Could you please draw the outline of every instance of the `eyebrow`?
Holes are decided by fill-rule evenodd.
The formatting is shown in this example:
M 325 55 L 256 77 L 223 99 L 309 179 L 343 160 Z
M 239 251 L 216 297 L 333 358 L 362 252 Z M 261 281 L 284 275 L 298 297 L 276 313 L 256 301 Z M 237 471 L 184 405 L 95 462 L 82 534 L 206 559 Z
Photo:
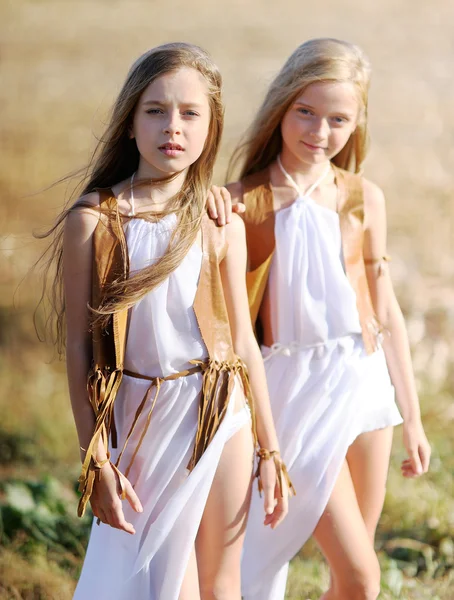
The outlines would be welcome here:
M 156 100 L 148 100 L 144 102 L 143 101 L 143 105 L 154 105 L 163 107 L 167 105 L 165 104 L 167 103 Z M 182 102 L 181 104 L 184 106 L 196 107 L 197 108 L 202 108 L 203 106 L 202 104 L 195 102 Z
M 355 114 L 345 111 L 334 111 L 335 114 L 338 114 L 346 117 L 353 118 Z M 315 108 L 308 104 L 303 102 L 297 101 L 294 104 L 299 106 L 303 106 L 312 110 L 315 110 Z
M 297 105 L 304 106 L 313 110 L 315 108 L 310 105 L 306 103 L 298 101 L 294 101 L 296 102 L 293 104 Z

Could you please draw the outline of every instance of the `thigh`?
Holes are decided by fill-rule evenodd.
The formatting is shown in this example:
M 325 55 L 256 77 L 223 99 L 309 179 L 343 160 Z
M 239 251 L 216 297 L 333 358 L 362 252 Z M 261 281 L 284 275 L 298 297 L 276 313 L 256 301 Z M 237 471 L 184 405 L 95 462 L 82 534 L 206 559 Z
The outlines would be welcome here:
M 240 561 L 250 501 L 252 479 L 253 443 L 250 424 L 247 424 L 230 439 L 225 446 L 217 469 L 196 540 L 196 549 L 199 578 L 202 597 L 210 597 L 214 590 L 233 589 L 240 599 Z
M 347 460 L 359 507 L 365 523 L 370 539 L 374 540 L 376 528 L 383 508 L 392 442 L 393 432 L 393 426 L 382 429 L 365 433 L 359 436 L 351 446 L 347 454 Z
M 200 593 L 198 577 L 198 570 L 195 549 L 193 549 L 188 564 L 182 585 L 180 591 L 179 600 L 200 600 Z
M 379 578 L 379 569 L 378 562 L 359 507 L 348 466 L 345 461 L 325 510 L 314 532 L 314 536 L 324 555 L 329 564 L 331 571 L 333 587 L 340 590 L 351 589 L 362 584 L 363 582 Z

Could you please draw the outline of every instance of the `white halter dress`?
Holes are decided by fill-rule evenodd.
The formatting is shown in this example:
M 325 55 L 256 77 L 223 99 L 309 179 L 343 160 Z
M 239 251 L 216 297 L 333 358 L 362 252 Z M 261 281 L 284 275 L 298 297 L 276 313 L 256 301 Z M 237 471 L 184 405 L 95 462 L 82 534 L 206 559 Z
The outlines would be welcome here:
M 312 534 L 325 508 L 350 445 L 360 433 L 402 423 L 396 404 L 383 350 L 367 355 L 364 348 L 354 290 L 349 283 L 343 267 L 339 218 L 337 213 L 314 202 L 310 195 L 326 173 L 304 195 L 290 176 L 281 168 L 299 195 L 292 205 L 276 213 L 275 230 L 276 247 L 269 279 L 272 336 L 276 343 L 271 347 L 262 347 L 273 413 L 282 455 L 298 494 L 290 502 L 289 515 L 275 531 L 263 526 L 263 501 L 254 489 L 242 560 L 242 587 L 244 600 L 284 600 L 288 563 Z
M 227 413 L 214 438 L 193 471 L 189 475 L 187 469 L 194 445 L 202 380 L 201 372 L 163 383 L 152 414 L 149 428 L 128 476 L 143 506 L 144 512 L 137 515 L 126 501 L 122 502 L 126 519 L 134 525 L 136 533 L 131 535 L 101 523 L 98 527 L 94 522 L 80 579 L 74 596 L 75 600 L 177 600 L 214 476 L 225 444 L 238 431 L 251 421 L 248 406 L 235 413 L 234 403 L 230 401 Z M 177 269 L 157 288 L 145 296 L 131 311 L 125 362 L 125 369 L 152 377 L 169 375 L 190 367 L 189 360 L 208 356 L 198 327 L 193 307 L 202 261 L 202 250 L 195 244 Z M 131 273 L 151 264 L 165 252 L 177 219 L 172 214 L 155 223 L 137 218 L 128 223 L 126 233 Z M 136 411 L 149 385 L 149 381 L 125 376 L 115 402 L 115 419 L 118 432 L 118 447 L 122 448 Z M 148 411 L 144 410 L 120 464 L 120 468 L 129 462 L 144 426 Z M 112 451 L 112 460 L 116 460 L 118 451 Z

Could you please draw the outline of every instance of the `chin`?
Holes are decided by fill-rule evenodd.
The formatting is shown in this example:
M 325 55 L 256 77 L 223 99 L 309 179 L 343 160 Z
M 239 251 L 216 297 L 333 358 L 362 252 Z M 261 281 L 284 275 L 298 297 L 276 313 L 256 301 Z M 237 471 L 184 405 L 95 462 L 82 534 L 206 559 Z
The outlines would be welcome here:
M 186 161 L 181 161 L 181 159 L 170 158 L 162 159 L 162 157 L 158 157 L 156 160 L 150 161 L 149 165 L 150 164 L 154 170 L 161 172 L 165 176 L 169 176 L 176 173 L 183 171 L 189 166 Z
M 315 165 L 324 162 L 329 159 L 328 158 L 325 154 L 311 154 L 305 155 L 307 154 L 301 155 L 301 152 L 300 154 L 296 154 L 297 157 L 300 162 L 305 164 L 308 165 Z
M 318 164 L 330 160 L 329 156 L 327 156 L 326 152 L 321 152 L 319 153 L 309 153 L 306 157 L 305 155 L 305 160 L 313 164 Z

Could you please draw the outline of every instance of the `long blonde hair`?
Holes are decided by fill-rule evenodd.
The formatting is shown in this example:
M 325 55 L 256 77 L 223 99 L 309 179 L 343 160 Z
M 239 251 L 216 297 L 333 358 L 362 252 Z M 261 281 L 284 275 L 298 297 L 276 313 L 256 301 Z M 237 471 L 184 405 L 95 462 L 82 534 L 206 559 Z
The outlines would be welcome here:
M 357 126 L 345 146 L 332 160 L 338 167 L 354 172 L 359 171 L 367 153 L 368 143 L 367 114 L 368 91 L 370 76 L 370 66 L 367 58 L 358 46 L 339 40 L 328 38 L 311 39 L 299 46 L 288 59 L 270 86 L 263 102 L 255 118 L 242 141 L 234 152 L 228 169 L 228 180 L 237 165 L 241 163 L 240 178 L 264 169 L 275 160 L 282 148 L 281 123 L 284 116 L 293 103 L 306 87 L 315 82 L 349 82 L 357 87 L 360 110 Z
M 205 208 L 207 193 L 211 182 L 214 164 L 219 147 L 223 128 L 224 111 L 221 96 L 222 79 L 219 71 L 208 54 L 198 46 L 184 43 L 170 43 L 152 49 L 141 56 L 132 66 L 115 103 L 106 131 L 99 141 L 86 170 L 86 176 L 81 198 L 63 211 L 52 228 L 41 237 L 53 236 L 52 242 L 44 255 L 46 259 L 43 290 L 40 305 L 47 297 L 53 310 L 46 324 L 47 329 L 61 354 L 64 347 L 64 327 L 65 307 L 62 274 L 64 221 L 70 212 L 87 204 L 83 196 L 101 188 L 110 188 L 115 184 L 131 176 L 138 168 L 140 156 L 135 140 L 130 138 L 129 133 L 135 110 L 142 94 L 153 81 L 164 74 L 186 67 L 195 69 L 204 77 L 208 85 L 208 97 L 211 115 L 207 137 L 201 155 L 189 168 L 181 189 L 170 202 L 166 213 L 174 212 L 178 214 L 177 224 L 166 252 L 155 264 L 111 285 L 101 306 L 91 307 L 97 318 L 105 325 L 109 317 L 115 312 L 132 306 L 148 292 L 160 284 L 180 264 L 195 240 Z

